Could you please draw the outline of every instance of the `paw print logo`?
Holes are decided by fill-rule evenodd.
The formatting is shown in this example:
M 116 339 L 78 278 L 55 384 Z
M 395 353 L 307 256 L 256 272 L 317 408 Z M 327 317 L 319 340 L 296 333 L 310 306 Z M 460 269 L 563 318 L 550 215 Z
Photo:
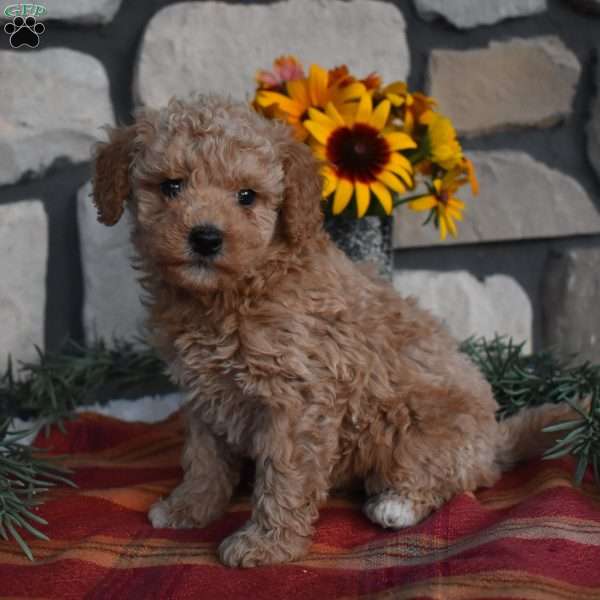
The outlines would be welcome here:
M 20 16 L 15 16 L 13 21 L 5 24 L 4 30 L 10 37 L 9 41 L 12 48 L 18 48 L 22 46 L 27 46 L 31 48 L 36 48 L 39 44 L 39 36 L 45 32 L 45 27 L 41 22 L 37 23 L 35 17 L 29 16 L 25 19 Z

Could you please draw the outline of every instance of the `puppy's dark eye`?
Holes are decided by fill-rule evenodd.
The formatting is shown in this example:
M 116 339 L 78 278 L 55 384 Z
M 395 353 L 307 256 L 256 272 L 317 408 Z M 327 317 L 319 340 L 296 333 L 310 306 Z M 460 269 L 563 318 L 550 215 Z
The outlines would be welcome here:
M 160 183 L 161 193 L 165 196 L 169 198 L 174 198 L 180 193 L 183 188 L 183 181 L 179 179 L 168 179 Z
M 239 203 L 243 206 L 248 206 L 252 205 L 255 201 L 256 197 L 256 191 L 249 189 L 243 189 L 237 192 L 237 198 Z

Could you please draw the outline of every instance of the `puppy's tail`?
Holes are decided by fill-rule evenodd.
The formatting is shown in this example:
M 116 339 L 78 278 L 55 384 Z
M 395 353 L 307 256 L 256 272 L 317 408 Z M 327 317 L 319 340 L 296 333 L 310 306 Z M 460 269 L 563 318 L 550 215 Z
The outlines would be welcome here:
M 583 415 L 566 403 L 559 404 L 549 404 L 523 409 L 516 414 L 504 420 L 499 423 L 500 433 L 496 459 L 503 470 L 508 470 L 519 461 L 540 456 L 548 449 L 553 446 L 562 433 L 543 432 L 542 429 L 550 425 L 560 422 L 581 419 Z M 589 411 L 590 399 L 580 402 L 580 409 L 585 413 Z

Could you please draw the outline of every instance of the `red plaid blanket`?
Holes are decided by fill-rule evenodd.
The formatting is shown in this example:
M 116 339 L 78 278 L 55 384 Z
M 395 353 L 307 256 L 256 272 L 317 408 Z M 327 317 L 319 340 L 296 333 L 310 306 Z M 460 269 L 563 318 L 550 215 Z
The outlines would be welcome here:
M 531 462 L 507 474 L 495 487 L 457 497 L 417 527 L 398 532 L 385 531 L 370 523 L 360 512 L 361 498 L 335 497 L 323 508 L 310 556 L 294 564 L 245 570 L 225 568 L 218 563 L 214 552 L 219 541 L 240 526 L 249 516 L 248 497 L 237 497 L 225 517 L 204 530 L 154 530 L 145 514 L 156 498 L 167 493 L 178 483 L 182 432 L 177 415 L 159 424 L 128 423 L 87 413 L 68 425 L 66 436 L 56 431 L 48 439 L 40 435 L 36 444 L 59 454 L 67 453 L 78 489 L 56 489 L 39 511 L 50 523 L 45 530 L 52 541 L 30 541 L 37 562 L 30 563 L 14 543 L 0 542 L 0 598 L 216 599 L 225 600 L 367 598 L 459 600 L 465 598 L 600 599 L 600 493 L 589 472 L 580 490 L 571 486 L 572 461 Z

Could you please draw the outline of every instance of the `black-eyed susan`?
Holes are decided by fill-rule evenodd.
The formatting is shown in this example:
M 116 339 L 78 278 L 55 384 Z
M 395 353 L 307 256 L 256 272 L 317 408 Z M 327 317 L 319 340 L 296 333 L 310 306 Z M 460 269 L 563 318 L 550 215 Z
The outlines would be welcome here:
M 275 115 L 283 120 L 287 121 L 293 128 L 297 138 L 302 141 L 309 135 L 302 122 L 308 117 L 308 109 L 312 107 L 324 108 L 330 102 L 334 104 L 341 110 L 342 105 L 347 102 L 359 98 L 365 91 L 364 84 L 354 81 L 337 80 L 330 84 L 328 71 L 313 63 L 310 68 L 308 77 L 285 82 L 285 94 L 279 91 L 269 90 L 258 90 L 256 97 L 256 104 L 263 109 L 271 109 L 276 108 Z
M 448 232 L 454 237 L 458 236 L 455 221 L 462 221 L 462 212 L 465 207 L 464 202 L 454 196 L 456 192 L 465 182 L 465 171 L 462 165 L 460 167 L 448 172 L 441 178 L 434 179 L 430 189 L 430 193 L 413 199 L 408 203 L 410 208 L 415 211 L 433 211 L 435 222 L 439 229 L 441 239 L 445 241 Z M 471 175 L 474 179 L 474 171 Z
M 423 122 L 428 125 L 429 157 L 434 163 L 446 170 L 450 170 L 460 165 L 463 158 L 462 149 L 457 139 L 457 135 L 450 119 L 438 113 L 431 113 Z
M 393 209 L 392 191 L 401 194 L 413 186 L 411 162 L 399 151 L 416 148 L 416 142 L 405 133 L 387 129 L 391 105 L 388 100 L 382 100 L 374 108 L 371 95 L 365 92 L 351 115 L 342 115 L 331 102 L 327 104 L 324 112 L 313 108 L 309 108 L 309 119 L 303 124 L 313 137 L 311 144 L 316 155 L 325 162 L 323 168 L 324 182 L 323 197 L 326 198 L 333 194 L 332 213 L 336 215 L 344 211 L 354 195 L 356 201 L 357 217 L 363 217 L 369 208 L 372 192 L 378 200 L 386 213 L 390 215 Z

